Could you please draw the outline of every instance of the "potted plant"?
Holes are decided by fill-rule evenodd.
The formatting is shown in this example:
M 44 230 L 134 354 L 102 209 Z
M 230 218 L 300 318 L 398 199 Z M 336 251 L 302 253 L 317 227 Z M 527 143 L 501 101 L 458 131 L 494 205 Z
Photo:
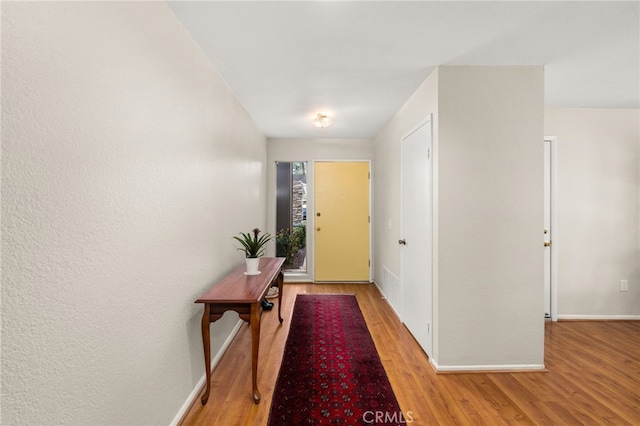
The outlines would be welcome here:
M 258 269 L 259 263 L 259 257 L 263 255 L 265 250 L 265 246 L 272 238 L 270 234 L 266 233 L 259 237 L 260 229 L 256 228 L 250 233 L 240 233 L 241 237 L 235 236 L 233 238 L 240 242 L 242 247 L 237 248 L 245 253 L 246 266 L 247 268 L 246 275 L 256 275 L 261 273 Z

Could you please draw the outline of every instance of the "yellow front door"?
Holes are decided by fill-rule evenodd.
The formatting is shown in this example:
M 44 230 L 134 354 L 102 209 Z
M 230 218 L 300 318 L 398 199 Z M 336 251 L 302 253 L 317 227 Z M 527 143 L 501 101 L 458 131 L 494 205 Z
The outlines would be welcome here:
M 369 162 L 315 162 L 315 195 L 315 281 L 369 281 L 370 260 L 369 255 Z

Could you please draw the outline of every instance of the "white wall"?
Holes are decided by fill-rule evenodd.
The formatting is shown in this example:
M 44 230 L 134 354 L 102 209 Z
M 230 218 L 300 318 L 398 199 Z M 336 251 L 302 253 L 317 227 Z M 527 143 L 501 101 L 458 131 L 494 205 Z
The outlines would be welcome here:
M 327 161 L 334 160 L 373 160 L 373 148 L 372 141 L 366 138 L 358 139 L 326 139 L 320 138 L 316 139 L 280 138 L 269 138 L 267 143 L 268 161 L 273 164 L 276 161 L 300 161 L 323 160 Z M 268 168 L 275 173 L 275 166 Z
M 192 302 L 242 259 L 231 238 L 239 232 L 266 225 L 266 141 L 232 93 L 163 2 L 44 2 L 40 3 L 2 2 L 2 312 L 2 424 L 170 424 L 204 373 L 200 325 L 202 307 Z M 214 354 L 237 322 L 237 315 L 230 314 L 212 326 Z
M 375 138 L 376 172 L 375 206 L 376 222 L 376 281 L 380 282 L 383 266 L 399 275 L 400 253 L 397 241 L 400 236 L 400 138 L 431 112 L 434 126 L 434 273 L 433 281 L 434 361 L 439 369 L 518 368 L 540 368 L 543 362 L 543 263 L 542 236 L 543 104 L 543 69 L 539 67 L 439 67 Z M 398 290 L 382 282 L 381 287 L 393 305 L 399 307 Z
M 436 360 L 441 367 L 512 366 L 518 368 L 539 368 L 543 363 L 544 336 L 543 311 L 543 194 L 544 83 L 542 67 L 441 67 L 439 71 L 439 208 L 438 349 Z
M 438 69 L 436 69 L 421 85 L 412 96 L 374 138 L 375 162 L 374 175 L 374 233 L 376 240 L 374 248 L 374 279 L 396 310 L 400 310 L 400 289 L 396 283 L 384 281 L 383 267 L 387 269 L 396 276 L 400 278 L 400 253 L 399 238 L 412 238 L 401 233 L 400 213 L 401 195 L 401 147 L 400 142 L 402 137 L 432 113 L 432 124 L 434 160 L 433 165 L 434 190 L 433 199 L 437 204 L 437 177 L 438 133 Z M 434 208 L 434 279 L 437 280 L 437 210 Z M 434 306 L 434 322 L 437 315 L 437 306 Z
M 313 212 L 315 208 L 313 195 L 314 187 L 314 160 L 332 161 L 349 160 L 373 160 L 373 147 L 371 139 L 321 139 L 273 138 L 268 140 L 267 147 L 267 200 L 267 230 L 275 236 L 276 192 L 276 170 L 275 165 L 276 161 L 290 162 L 299 161 L 308 161 L 307 176 L 307 212 Z M 314 231 L 313 215 L 308 215 L 307 225 L 308 229 L 307 236 L 307 273 L 285 273 L 285 281 L 292 282 L 314 281 Z M 275 244 L 272 244 L 268 252 L 272 256 L 275 252 Z M 371 169 L 375 170 L 373 164 Z
M 558 318 L 584 318 L 640 316 L 640 192 L 640 119 L 638 110 L 568 109 L 547 109 L 545 116 L 545 136 L 558 136 L 558 192 L 559 236 L 554 248 L 558 249 Z M 628 279 L 629 292 L 620 292 L 620 279 Z

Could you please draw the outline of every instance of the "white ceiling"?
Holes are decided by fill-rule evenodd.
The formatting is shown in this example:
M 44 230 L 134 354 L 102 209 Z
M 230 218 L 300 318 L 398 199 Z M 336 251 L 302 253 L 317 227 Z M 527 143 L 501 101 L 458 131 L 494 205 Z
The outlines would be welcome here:
M 181 1 L 168 4 L 187 30 L 214 64 L 262 131 L 269 137 L 324 138 L 353 138 L 374 136 L 408 99 L 436 66 L 443 65 L 545 65 L 546 105 L 552 107 L 609 108 L 640 108 L 640 2 L 540 2 L 326 1 L 305 1 L 211 2 Z M 335 125 L 320 130 L 311 125 L 311 119 L 317 112 L 326 112 L 335 117 Z

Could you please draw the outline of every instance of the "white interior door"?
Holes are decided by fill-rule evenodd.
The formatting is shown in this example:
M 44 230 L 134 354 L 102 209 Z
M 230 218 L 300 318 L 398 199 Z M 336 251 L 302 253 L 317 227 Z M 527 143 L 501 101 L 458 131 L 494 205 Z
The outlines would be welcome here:
M 552 164 L 553 149 L 552 145 L 552 141 L 548 139 L 544 141 L 544 238 L 544 315 L 546 319 L 555 319 L 555 313 L 552 286 L 554 274 L 554 250 L 553 241 L 555 238 L 555 227 L 553 209 L 554 196 L 553 198 L 553 182 L 554 176 Z
M 550 162 L 551 150 L 550 141 L 545 140 L 544 143 L 544 227 L 544 277 L 544 314 L 545 318 L 551 318 L 551 243 L 550 237 L 551 227 L 551 199 L 550 195 L 551 177 L 551 167 Z
M 401 236 L 399 242 L 401 246 L 401 295 L 400 314 L 403 322 L 428 355 L 432 357 L 432 214 L 431 205 L 432 189 L 431 156 L 432 140 L 431 119 L 429 118 L 402 139 L 401 148 Z

